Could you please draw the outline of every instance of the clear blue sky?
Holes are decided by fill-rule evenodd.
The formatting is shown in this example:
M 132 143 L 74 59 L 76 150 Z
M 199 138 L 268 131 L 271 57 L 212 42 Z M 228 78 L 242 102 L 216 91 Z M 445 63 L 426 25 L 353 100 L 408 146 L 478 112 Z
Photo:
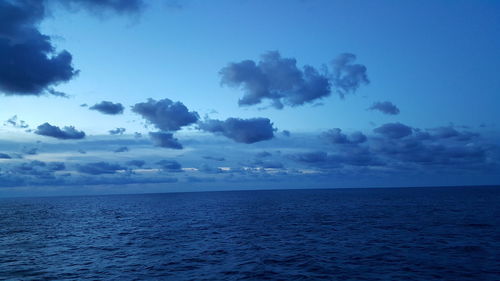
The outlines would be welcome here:
M 281 172 L 292 173 L 287 162 L 303 165 L 294 154 L 323 151 L 330 157 L 354 149 L 342 147 L 345 143 L 334 143 L 327 147 L 321 140 L 322 133 L 340 127 L 345 134 L 360 130 L 369 140 L 355 149 L 368 149 L 375 156 L 384 158 L 381 146 L 404 146 L 408 143 L 377 143 L 384 134 L 372 130 L 388 123 L 400 123 L 412 128 L 414 134 L 424 131 L 436 135 L 420 154 L 427 153 L 439 145 L 449 147 L 448 151 L 481 147 L 482 162 L 467 163 L 468 154 L 462 151 L 464 158 L 447 164 L 443 160 L 432 167 L 420 161 L 410 161 L 424 170 L 443 169 L 452 173 L 485 163 L 478 173 L 468 176 L 468 184 L 482 183 L 499 184 L 498 177 L 492 177 L 486 182 L 479 180 L 498 171 L 498 108 L 500 104 L 500 1 L 323 1 L 315 0 L 293 1 L 144 1 L 147 5 L 140 11 L 132 11 L 121 14 L 106 6 L 96 7 L 77 4 L 68 10 L 53 0 L 45 5 L 46 15 L 34 26 L 43 34 L 48 35 L 57 51 L 66 50 L 72 54 L 72 66 L 81 72 L 64 83 L 51 85 L 57 90 L 68 94 L 71 98 L 12 94 L 0 96 L 2 100 L 1 121 L 16 115 L 34 130 L 29 132 L 7 125 L 0 129 L 0 137 L 7 143 L 1 151 L 12 154 L 37 141 L 69 144 L 84 140 L 51 140 L 33 133 L 38 126 L 46 122 L 59 127 L 72 126 L 86 133 L 86 140 L 108 138 L 108 130 L 120 127 L 127 128 L 126 134 L 115 138 L 126 138 L 128 133 L 141 132 L 145 140 L 154 126 L 142 127 L 147 120 L 130 108 L 148 99 L 180 101 L 191 111 L 196 111 L 202 121 L 207 113 L 213 119 L 262 117 L 270 119 L 278 130 L 275 138 L 267 141 L 273 150 L 290 151 L 273 160 L 283 164 Z M 230 63 L 252 60 L 258 63 L 262 54 L 277 50 L 283 58 L 295 58 L 300 70 L 305 64 L 320 69 L 342 53 L 351 53 L 357 56 L 355 63 L 365 65 L 370 83 L 341 99 L 333 90 L 331 95 L 303 105 L 274 108 L 267 102 L 250 106 L 239 106 L 238 101 L 245 93 L 244 89 L 222 85 L 220 71 Z M 362 167 L 370 172 L 355 171 L 364 180 L 347 182 L 353 186 L 370 186 L 378 171 L 395 167 L 371 163 Z M 51 161 L 54 147 L 44 147 L 35 155 L 27 155 L 22 159 L 0 160 L 6 167 L 14 167 L 25 161 Z M 121 103 L 125 109 L 121 115 L 106 115 L 79 105 L 86 103 L 91 106 L 102 101 Z M 129 145 L 131 157 L 116 158 L 116 154 L 100 157 L 80 159 L 85 164 L 100 161 L 119 164 L 129 158 L 144 158 Z M 447 137 L 438 140 L 436 128 L 452 128 L 460 133 L 480 134 L 463 142 Z M 201 141 L 184 143 L 183 156 L 195 150 L 197 155 L 220 153 L 220 147 L 197 147 Z M 227 142 L 227 150 L 236 149 L 236 155 L 260 151 L 260 143 L 243 144 Z M 344 170 L 323 166 L 306 167 L 330 175 L 346 174 L 360 166 L 344 163 Z M 401 111 L 397 116 L 367 109 L 375 103 L 389 101 Z M 65 152 L 60 152 L 57 160 L 67 163 L 66 168 L 70 174 L 81 164 Z M 226 163 L 215 163 L 235 169 L 248 166 L 237 156 L 225 155 Z M 175 132 L 178 138 L 195 138 L 200 133 L 193 124 Z M 178 155 L 179 151 L 148 145 L 159 155 Z M 316 144 L 299 147 L 296 137 L 303 134 Z M 184 168 L 201 166 L 194 158 L 183 163 L 182 158 L 175 158 Z M 431 174 L 425 184 L 443 184 Z M 376 185 L 391 185 L 390 180 L 379 180 Z M 291 131 L 291 137 L 281 136 L 280 130 Z M 403 179 L 397 183 L 404 184 L 405 173 L 394 172 Z M 157 159 L 150 159 L 151 169 L 155 168 Z M 389 141 L 403 141 L 411 135 Z M 224 139 L 220 132 L 214 138 Z M 9 142 L 21 142 L 16 146 Z

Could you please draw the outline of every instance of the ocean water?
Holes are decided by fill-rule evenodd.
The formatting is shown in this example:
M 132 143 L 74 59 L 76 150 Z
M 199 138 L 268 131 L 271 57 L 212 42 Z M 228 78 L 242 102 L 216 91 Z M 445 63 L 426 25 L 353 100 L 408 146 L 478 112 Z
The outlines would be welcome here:
M 500 188 L 484 187 L 463 188 L 414 188 L 250 191 L 63 197 L 0 199 L 0 280 L 455 280 L 500 280 Z

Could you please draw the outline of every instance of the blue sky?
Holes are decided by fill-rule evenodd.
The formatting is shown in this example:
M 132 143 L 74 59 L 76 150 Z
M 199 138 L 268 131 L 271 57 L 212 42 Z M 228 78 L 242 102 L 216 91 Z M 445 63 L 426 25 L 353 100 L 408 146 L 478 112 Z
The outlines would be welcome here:
M 9 64 L 0 65 L 1 119 L 6 122 L 0 129 L 0 152 L 10 156 L 2 160 L 0 195 L 71 194 L 262 188 L 495 184 L 500 182 L 498 113 L 500 85 L 500 4 L 496 1 L 196 1 L 103 1 L 99 4 L 84 0 L 60 1 L 2 0 L 0 10 L 6 28 L 0 30 L 1 45 L 0 58 L 18 65 L 19 73 Z M 42 60 L 40 69 L 47 73 L 73 69 L 74 73 L 65 78 L 56 75 L 35 90 L 20 91 L 34 77 L 26 75 L 39 70 L 13 55 L 39 51 L 37 45 L 24 50 L 19 45 L 30 40 L 49 43 L 55 50 L 41 53 L 49 59 L 65 50 L 71 54 L 71 62 L 58 66 Z M 342 76 L 334 77 L 335 70 L 346 71 L 353 65 L 357 68 L 351 77 L 355 82 L 342 99 L 338 94 Z M 104 100 L 123 106 L 123 114 L 111 114 L 89 108 Z M 322 89 L 316 80 L 301 80 L 292 75 L 305 75 L 305 65 L 311 66 L 326 83 Z M 347 53 L 356 56 L 346 67 L 331 62 Z M 292 73 L 281 64 L 267 72 L 264 65 L 274 62 L 286 63 L 295 60 Z M 164 167 L 162 160 L 178 163 L 182 168 L 172 171 Z M 263 98 L 252 104 L 242 104 L 239 99 L 259 96 Z M 146 161 L 142 168 L 125 164 L 132 160 Z M 109 129 L 126 128 L 123 134 L 109 135 Z M 65 93 L 68 98 L 47 94 L 50 89 Z M 274 61 L 262 57 L 271 52 L 280 56 Z M 396 106 L 399 114 L 390 114 L 386 105 Z M 49 167 L 51 162 L 64 163 L 64 169 Z M 292 83 L 294 90 L 284 90 L 280 83 Z M 243 61 L 251 62 L 258 67 L 243 69 Z M 353 133 L 362 134 L 367 139 L 354 141 Z M 11 15 L 27 14 L 22 22 Z M 276 108 L 276 101 L 285 103 L 283 109 Z M 149 132 L 162 132 L 160 140 Z M 74 126 L 74 131 L 64 131 L 64 126 Z M 153 107 L 147 107 L 148 98 L 154 100 Z M 173 103 L 155 103 L 166 98 Z M 189 122 L 189 112 L 198 116 Z M 265 151 L 271 154 L 264 157 L 256 156 Z M 85 132 L 82 139 L 74 132 Z M 266 85 L 268 92 L 257 91 Z M 359 77 L 366 74 L 367 82 Z

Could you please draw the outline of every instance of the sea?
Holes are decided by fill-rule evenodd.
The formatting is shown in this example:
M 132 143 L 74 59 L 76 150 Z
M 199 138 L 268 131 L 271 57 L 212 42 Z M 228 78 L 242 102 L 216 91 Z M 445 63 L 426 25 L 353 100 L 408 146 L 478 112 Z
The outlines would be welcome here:
M 500 187 L 427 187 L 423 188 L 384 188 L 300 190 L 237 191 L 91 196 L 23 198 L 0 198 L 0 280 L 299 280 L 500 280 Z

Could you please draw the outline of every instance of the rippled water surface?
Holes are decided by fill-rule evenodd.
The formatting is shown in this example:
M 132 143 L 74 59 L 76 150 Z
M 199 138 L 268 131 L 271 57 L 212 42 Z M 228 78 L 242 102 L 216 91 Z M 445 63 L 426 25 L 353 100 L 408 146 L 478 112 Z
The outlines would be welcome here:
M 472 188 L 351 189 L 319 190 L 251 191 L 71 197 L 0 199 L 0 280 L 241 280 L 500 280 L 500 188 Z

